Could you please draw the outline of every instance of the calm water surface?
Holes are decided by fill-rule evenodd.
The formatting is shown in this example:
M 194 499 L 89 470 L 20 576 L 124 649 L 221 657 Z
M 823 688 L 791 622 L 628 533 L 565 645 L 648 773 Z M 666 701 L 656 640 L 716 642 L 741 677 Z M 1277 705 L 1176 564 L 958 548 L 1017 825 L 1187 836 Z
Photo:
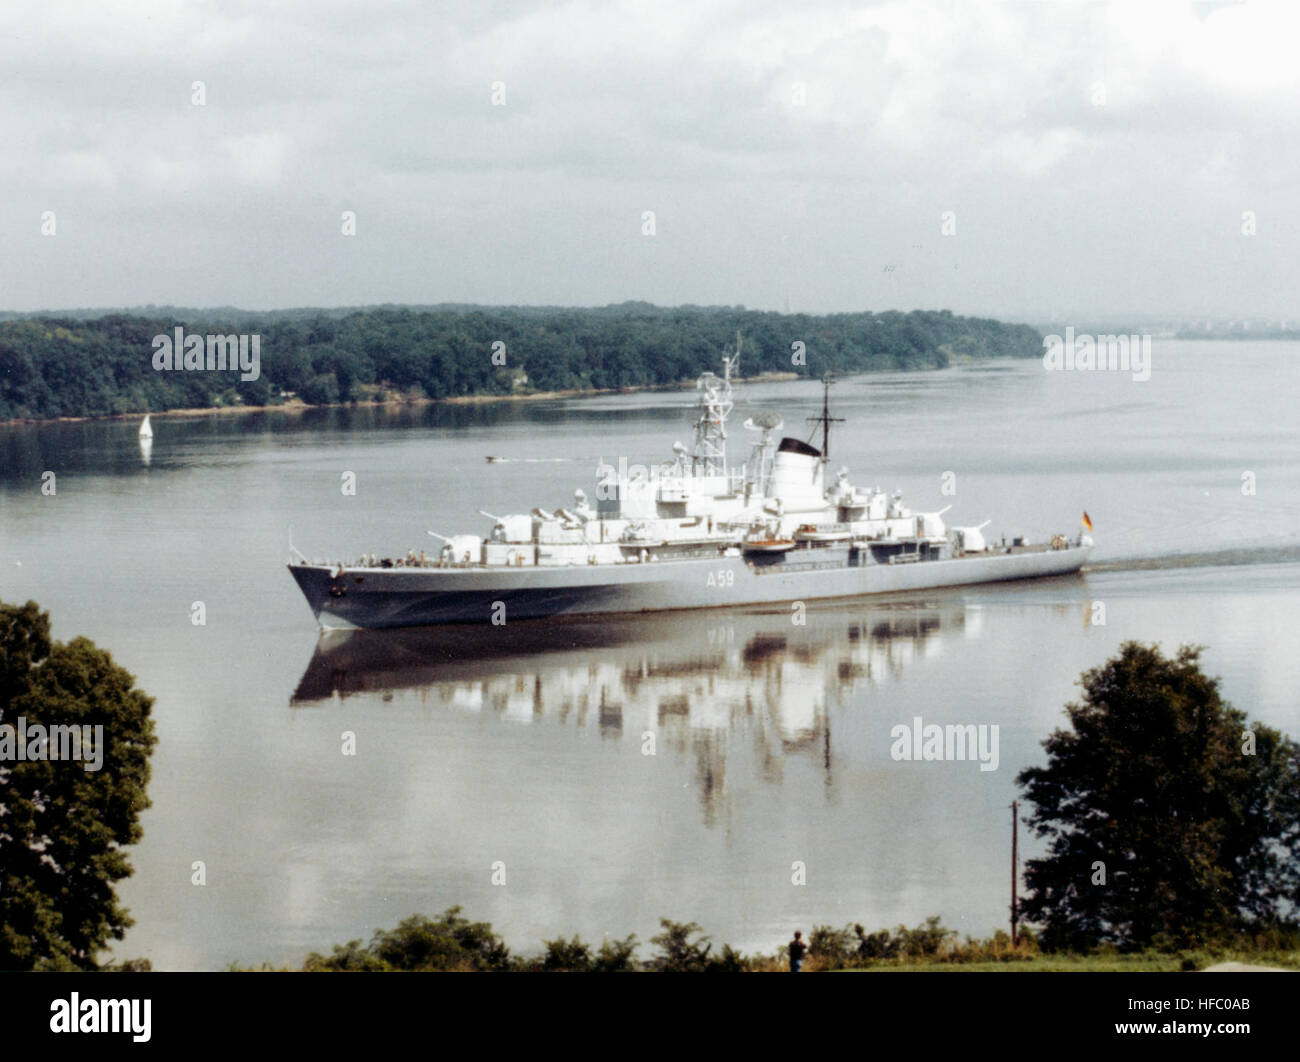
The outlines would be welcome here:
M 793 627 L 787 610 L 718 611 L 590 623 L 520 624 L 484 631 L 407 631 L 322 638 L 284 567 L 289 536 L 310 556 L 394 555 L 432 542 L 424 531 L 482 530 L 480 515 L 568 504 L 576 487 L 592 491 L 597 460 L 662 461 L 675 439 L 690 441 L 688 392 L 541 403 L 154 419 L 155 443 L 146 461 L 131 422 L 0 427 L 0 600 L 39 600 L 63 640 L 83 633 L 111 652 L 155 698 L 159 743 L 134 876 L 118 888 L 137 921 L 116 951 L 170 969 L 218 969 L 231 962 L 299 963 L 305 953 L 459 903 L 527 953 L 557 934 L 652 936 L 659 916 L 698 921 L 718 940 L 765 951 L 816 923 L 913 924 L 934 913 L 959 930 L 985 935 L 1005 922 L 1013 776 L 1035 762 L 1082 670 L 1102 663 L 1124 639 L 1201 644 L 1230 701 L 1264 722 L 1300 735 L 1300 461 L 1300 345 L 1156 341 L 1152 379 L 1140 384 L 1121 374 L 1046 374 L 1039 363 L 990 363 L 929 374 L 860 376 L 836 385 L 832 453 L 859 484 L 901 489 L 914 508 L 953 506 L 950 523 L 993 521 L 992 534 L 1073 532 L 1085 507 L 1096 525 L 1095 569 L 1078 578 L 812 607 L 806 627 Z M 892 761 L 890 728 L 919 716 L 926 722 L 999 725 L 999 766 Z M 732 420 L 732 459 L 742 458 L 750 410 L 776 408 L 799 433 L 821 400 L 815 384 L 747 385 Z M 357 496 L 341 495 L 342 472 L 357 474 Z M 342 732 L 356 733 L 357 756 L 341 755 Z M 195 860 L 207 864 L 207 886 L 190 884 Z M 57 474 L 57 495 L 39 493 L 45 470 Z M 192 602 L 205 602 L 207 625 L 190 624 Z M 791 885 L 793 862 L 807 864 L 807 885 Z M 956 496 L 939 494 L 945 471 L 956 474 Z M 490 884 L 494 862 L 506 864 L 506 886 Z M 1105 603 L 1105 626 L 1089 623 L 1095 601 Z M 642 755 L 645 732 L 656 734 L 656 756 Z

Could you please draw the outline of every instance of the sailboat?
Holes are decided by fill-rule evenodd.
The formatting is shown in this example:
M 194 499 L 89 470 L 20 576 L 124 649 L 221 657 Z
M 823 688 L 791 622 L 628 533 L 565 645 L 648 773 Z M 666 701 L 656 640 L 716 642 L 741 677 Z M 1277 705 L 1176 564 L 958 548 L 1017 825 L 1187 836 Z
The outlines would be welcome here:
M 153 431 L 150 422 L 150 415 L 147 413 L 145 418 L 139 429 L 139 437 L 142 439 L 151 439 L 153 436 Z

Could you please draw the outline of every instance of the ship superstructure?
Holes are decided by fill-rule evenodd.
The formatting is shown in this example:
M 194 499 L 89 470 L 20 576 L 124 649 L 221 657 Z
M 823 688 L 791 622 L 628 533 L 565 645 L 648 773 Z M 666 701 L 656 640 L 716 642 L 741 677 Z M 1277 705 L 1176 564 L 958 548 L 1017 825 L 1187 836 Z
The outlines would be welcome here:
M 722 376 L 707 372 L 698 379 L 693 446 L 674 444 L 671 458 L 654 467 L 601 464 L 593 500 L 579 488 L 569 506 L 494 517 L 488 535 L 437 536 L 442 547 L 379 560 L 373 553 L 350 563 L 309 562 L 301 553 L 289 566 L 323 627 L 388 627 L 450 622 L 496 623 L 555 615 L 653 611 L 847 596 L 1076 572 L 1091 551 L 1091 538 L 1056 535 L 1040 545 L 1014 538 L 1011 545 L 986 543 L 982 525 L 948 528 L 941 511 L 913 513 L 896 493 L 855 486 L 841 467 L 828 484 L 830 428 L 829 378 L 825 381 L 820 446 L 780 434 L 783 420 L 772 411 L 759 411 L 744 424 L 754 434 L 748 459 L 738 468 L 727 462 L 727 418 L 734 408 L 733 382 L 740 358 L 740 336 L 734 350 L 723 356 Z

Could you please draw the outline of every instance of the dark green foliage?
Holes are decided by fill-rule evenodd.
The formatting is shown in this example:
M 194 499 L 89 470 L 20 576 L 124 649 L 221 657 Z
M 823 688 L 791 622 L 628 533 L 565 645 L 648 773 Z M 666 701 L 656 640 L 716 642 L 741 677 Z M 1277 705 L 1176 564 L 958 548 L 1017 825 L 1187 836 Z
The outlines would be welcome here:
M 368 946 L 362 947 L 360 941 L 353 941 L 344 946 L 336 946 L 329 957 L 313 952 L 306 960 L 304 969 L 311 971 L 443 971 L 456 970 L 479 971 L 504 970 L 510 967 L 509 952 L 503 941 L 494 933 L 489 923 L 471 922 L 460 916 L 461 907 L 448 908 L 437 920 L 415 915 L 405 920 L 392 931 L 377 930 Z
M 317 405 L 337 403 L 340 396 L 340 388 L 337 377 L 331 372 L 312 377 L 301 390 L 300 397 L 307 403 Z
M 604 940 L 590 968 L 595 972 L 628 972 L 637 969 L 635 957 L 637 939 L 634 934 L 620 940 Z
M 849 927 L 836 929 L 828 925 L 814 925 L 809 940 L 809 953 L 825 964 L 835 966 L 841 965 L 855 952 L 855 942 L 853 934 Z
M 712 946 L 707 936 L 703 936 L 701 928 L 697 923 L 678 923 L 668 919 L 660 918 L 662 932 L 651 938 L 650 942 L 658 948 L 658 953 L 648 964 L 649 968 L 661 972 L 702 972 L 708 964 L 708 956 Z
M 998 929 L 991 938 L 979 939 L 968 936 L 963 944 L 953 946 L 949 952 L 952 961 L 973 963 L 990 962 L 1009 962 L 1030 961 L 1039 954 L 1036 936 L 1030 927 L 1021 927 L 1018 932 L 1019 942 L 1013 947 L 1009 932 Z
M 794 372 L 816 377 L 828 370 L 844 372 L 945 367 L 952 357 L 1040 356 L 1042 339 L 1034 328 L 929 311 L 787 316 L 738 308 L 656 307 L 642 302 L 600 308 L 456 307 L 283 311 L 255 314 L 232 310 L 149 309 L 139 315 L 66 313 L 0 321 L 0 419 L 114 414 L 236 404 L 276 404 L 289 391 L 314 404 L 353 400 L 380 389 L 438 397 L 513 393 L 517 380 L 532 391 L 666 386 L 695 379 L 704 370 L 717 370 L 720 354 L 740 329 L 744 339 L 741 373 Z M 260 334 L 261 378 L 246 382 L 230 371 L 157 371 L 152 368 L 153 336 L 172 333 L 178 325 L 190 334 Z M 806 343 L 806 365 L 791 364 L 791 344 Z M 493 343 L 506 344 L 506 366 L 492 364 Z
M 132 872 L 123 848 L 140 840 L 139 813 L 148 806 L 149 757 L 156 741 L 150 714 L 152 700 L 134 686 L 134 678 L 85 637 L 64 644 L 49 641 L 49 617 L 32 601 L 21 607 L 0 604 L 0 724 L 50 727 L 103 726 L 99 754 L 81 748 L 81 762 L 70 758 L 78 746 L 68 744 L 61 759 L 8 759 L 0 762 L 0 969 L 95 969 L 96 955 L 112 939 L 121 939 L 132 920 L 118 902 L 112 886 Z M 102 754 L 99 770 L 84 769 Z
M 856 955 L 860 958 L 869 960 L 894 958 L 898 953 L 900 941 L 888 930 L 881 930 L 867 935 L 860 924 L 854 924 L 853 928 L 857 941 Z
M 476 971 L 621 972 L 637 970 L 635 934 L 621 940 L 605 940 L 596 953 L 576 935 L 544 942 L 544 955 L 534 959 L 513 958 L 490 924 L 463 919 L 460 906 L 450 908 L 435 920 L 413 915 L 391 931 L 377 930 L 367 946 L 359 940 L 335 946 L 331 954 L 310 953 L 302 969 L 312 972 Z
M 604 940 L 598 952 L 593 955 L 590 947 L 576 936 L 567 940 L 563 937 L 544 942 L 545 952 L 540 960 L 523 964 L 523 968 L 552 972 L 561 971 L 606 973 L 635 971 L 641 969 L 669 972 L 742 972 L 750 968 L 750 962 L 727 944 L 719 954 L 713 954 L 708 938 L 700 935 L 700 927 L 693 923 L 675 923 L 666 919 L 660 919 L 664 932 L 651 939 L 660 952 L 646 964 L 639 964 L 635 957 L 637 938 L 631 935 L 621 940 Z
M 706 961 L 705 972 L 716 973 L 734 973 L 745 972 L 750 969 L 750 962 L 740 953 L 734 950 L 730 945 L 724 944 L 721 953 Z
M 709 937 L 702 934 L 701 927 L 694 922 L 680 923 L 660 918 L 662 932 L 650 939 L 659 951 L 646 965 L 646 969 L 661 972 L 686 973 L 711 972 L 742 972 L 750 968 L 749 961 L 729 945 L 724 945 L 720 953 L 713 953 Z
M 598 951 L 593 955 L 590 947 L 575 934 L 570 940 L 561 937 L 551 941 L 544 941 L 545 952 L 540 961 L 525 962 L 522 968 L 552 972 L 590 972 L 603 973 L 630 972 L 639 968 L 635 958 L 636 936 L 632 935 L 621 940 L 605 940 Z
M 789 963 L 784 945 L 775 954 L 746 956 L 726 945 L 716 954 L 697 924 L 660 920 L 663 931 L 652 939 L 658 953 L 644 964 L 635 960 L 636 936 L 604 941 L 597 953 L 577 936 L 545 941 L 543 954 L 528 958 L 509 957 L 488 924 L 466 922 L 453 907 L 437 922 L 413 917 L 392 933 L 377 932 L 369 947 L 356 940 L 335 948 L 331 956 L 309 955 L 303 969 L 310 971 L 379 972 L 403 970 L 480 970 L 534 972 L 621 972 L 637 970 L 671 972 L 787 972 Z M 1059 959 L 1043 955 L 1032 927 L 1022 926 L 1015 947 L 1004 929 L 989 938 L 960 940 L 933 915 L 920 925 L 866 933 L 858 923 L 839 930 L 823 925 L 814 927 L 806 971 L 981 965 L 1032 964 L 1036 967 Z M 1300 928 L 1273 923 L 1234 940 L 1231 948 L 1177 953 L 1148 952 L 1121 957 L 1115 944 L 1103 944 L 1085 967 L 1077 954 L 1060 957 L 1064 969 L 1171 969 L 1175 963 L 1198 969 L 1226 958 L 1273 960 L 1295 966 Z M 233 965 L 234 970 L 257 969 Z
M 349 942 L 345 945 L 335 945 L 332 954 L 327 957 L 313 951 L 305 960 L 303 970 L 310 972 L 390 972 L 397 969 L 378 957 L 358 939 Z
M 1044 742 L 1049 765 L 1023 771 L 1018 779 L 1034 809 L 1028 820 L 1035 833 L 1048 840 L 1048 857 L 1028 861 L 1022 916 L 1040 926 L 1046 948 L 1082 950 L 1108 943 L 1127 951 L 1150 946 L 1165 951 L 1208 943 L 1238 943 L 1294 922 L 1300 901 L 1300 747 L 1274 729 L 1247 722 L 1246 715 L 1221 699 L 1217 681 L 1200 671 L 1199 648 L 1183 646 L 1173 658 L 1165 658 L 1156 647 L 1128 642 L 1113 660 L 1082 675 L 1083 702 L 1067 705 L 1070 728 L 1056 731 Z M 1253 734 L 1254 754 L 1245 754 L 1249 732 Z
M 583 972 L 592 970 L 592 958 L 589 945 L 584 944 L 576 934 L 572 939 L 567 941 L 563 938 L 544 942 L 546 950 L 542 964 L 542 968 L 547 971 L 560 971 Z
M 912 962 L 942 958 L 946 961 L 975 961 L 967 957 L 983 944 L 969 939 L 964 947 L 955 943 L 956 932 L 943 927 L 939 916 L 931 916 L 922 924 L 912 928 L 901 925 L 892 930 L 882 930 L 869 934 L 857 923 L 837 929 L 828 925 L 814 925 L 810 942 L 810 952 L 820 970 L 869 966 L 878 962 L 891 960 Z
M 911 929 L 899 927 L 895 934 L 898 942 L 898 951 L 910 958 L 932 957 L 938 955 L 946 942 L 956 936 L 955 931 L 943 928 L 939 916 L 929 916 L 923 924 Z
M 107 972 L 142 973 L 152 972 L 152 964 L 149 959 L 137 958 L 125 960 L 121 962 L 102 967 L 100 968 Z

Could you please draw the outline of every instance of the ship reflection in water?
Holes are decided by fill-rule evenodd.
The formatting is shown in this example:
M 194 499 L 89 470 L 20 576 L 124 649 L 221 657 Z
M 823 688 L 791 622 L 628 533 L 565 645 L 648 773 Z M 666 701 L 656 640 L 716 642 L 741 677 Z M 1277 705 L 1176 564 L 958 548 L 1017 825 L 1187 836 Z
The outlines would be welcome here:
M 691 612 L 593 620 L 524 622 L 492 628 L 446 627 L 326 632 L 321 639 L 290 703 L 296 707 L 319 706 L 336 698 L 392 701 L 396 692 L 413 693 L 422 706 L 497 716 L 505 722 L 597 728 L 604 737 L 696 757 L 696 776 L 708 820 L 725 794 L 728 753 L 744 746 L 747 758 L 756 753 L 757 776 L 779 782 L 783 757 L 794 754 L 819 756 L 826 786 L 833 785 L 832 718 L 866 689 L 895 681 L 909 665 L 940 654 L 943 639 L 976 635 L 982 613 L 957 603 L 898 602 L 855 607 L 845 604 L 809 609 L 803 626 L 794 623 L 789 609 Z

